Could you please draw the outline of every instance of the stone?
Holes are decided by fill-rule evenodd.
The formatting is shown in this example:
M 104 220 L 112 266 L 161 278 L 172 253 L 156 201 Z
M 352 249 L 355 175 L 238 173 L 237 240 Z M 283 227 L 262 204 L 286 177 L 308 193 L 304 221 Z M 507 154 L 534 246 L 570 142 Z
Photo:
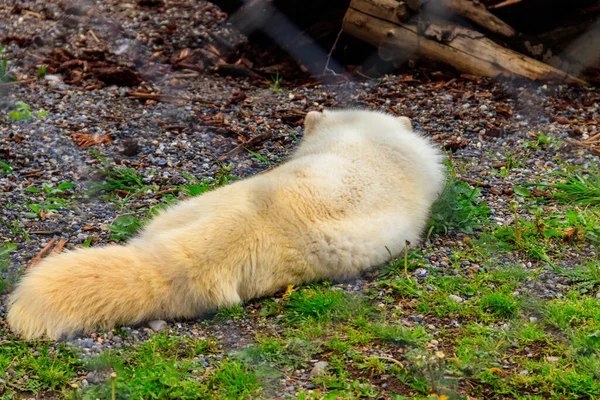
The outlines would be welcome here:
M 452 294 L 448 296 L 450 300 L 459 303 L 461 303 L 465 300 L 462 297 Z
M 309 375 L 312 379 L 312 377 L 316 377 L 323 376 L 326 372 L 326 370 L 328 366 L 328 362 L 324 361 L 318 361 L 314 366 L 311 371 Z
M 168 325 L 167 324 L 164 320 L 153 320 L 148 322 L 148 326 L 154 331 L 156 332 L 160 332 L 167 328 Z

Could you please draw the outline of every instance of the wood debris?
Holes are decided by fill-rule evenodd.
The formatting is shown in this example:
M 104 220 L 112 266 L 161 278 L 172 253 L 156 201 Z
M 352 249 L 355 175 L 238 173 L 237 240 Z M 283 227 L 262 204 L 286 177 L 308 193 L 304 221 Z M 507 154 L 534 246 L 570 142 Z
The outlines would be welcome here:
M 105 135 L 97 134 L 74 133 L 71 135 L 74 142 L 81 148 L 85 148 L 105 143 L 106 144 L 113 144 L 109 134 Z
M 47 255 L 60 253 L 64 248 L 64 247 L 67 242 L 65 238 L 61 237 L 58 242 L 56 238 L 52 238 L 38 253 L 34 258 L 30 260 L 28 264 L 26 265 L 26 269 L 29 269 L 37 264 Z

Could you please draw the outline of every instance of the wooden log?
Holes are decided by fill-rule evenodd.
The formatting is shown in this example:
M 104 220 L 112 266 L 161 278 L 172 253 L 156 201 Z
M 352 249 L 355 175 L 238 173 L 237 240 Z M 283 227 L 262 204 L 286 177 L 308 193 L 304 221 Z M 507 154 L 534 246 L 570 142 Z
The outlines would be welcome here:
M 349 6 L 368 15 L 387 20 L 391 22 L 401 22 L 407 19 L 409 15 L 409 9 L 404 1 L 390 0 L 352 0 Z
M 431 0 L 425 4 L 420 11 L 428 16 L 430 15 L 446 17 L 450 14 L 458 15 L 463 17 L 491 32 L 507 37 L 512 37 L 516 33 L 514 29 L 487 10 L 483 4 L 465 0 Z M 422 1 L 408 0 L 404 1 L 392 0 L 352 0 L 349 6 L 368 15 L 387 20 L 394 23 L 405 21 L 409 16 L 409 9 L 418 11 L 422 5 Z
M 462 72 L 489 77 L 494 77 L 512 74 L 533 80 L 556 81 L 582 85 L 586 82 L 543 63 L 501 46 L 490 40 L 480 33 L 453 25 L 444 26 L 431 24 L 423 33 L 416 26 L 400 22 L 394 23 L 368 15 L 350 7 L 347 12 L 343 22 L 344 31 L 379 48 L 385 48 L 388 53 L 390 48 L 396 48 L 400 51 L 413 51 L 417 54 L 436 62 L 441 62 L 452 66 Z
M 419 10 L 422 6 L 427 0 L 405 0 L 407 5 L 411 10 L 415 11 Z
M 484 5 L 480 3 L 476 3 L 472 1 L 464 0 L 443 0 L 442 3 L 447 9 L 456 14 L 462 16 L 480 26 L 491 32 L 502 35 L 506 37 L 512 37 L 516 33 L 514 29 L 486 9 Z

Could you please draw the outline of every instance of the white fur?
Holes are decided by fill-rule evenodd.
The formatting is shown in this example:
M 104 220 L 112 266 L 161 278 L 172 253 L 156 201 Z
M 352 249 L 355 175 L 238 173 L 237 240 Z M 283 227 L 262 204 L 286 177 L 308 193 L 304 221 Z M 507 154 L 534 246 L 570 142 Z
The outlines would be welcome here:
M 170 319 L 192 318 L 216 308 L 275 293 L 290 284 L 299 284 L 322 279 L 340 280 L 355 277 L 364 271 L 389 260 L 388 248 L 394 256 L 402 252 L 406 241 L 416 244 L 427 222 L 431 205 L 445 185 L 441 154 L 423 137 L 413 132 L 408 120 L 366 110 L 310 112 L 306 118 L 305 137 L 292 159 L 275 169 L 178 204 L 155 218 L 138 236 L 125 246 L 84 249 L 49 257 L 26 274 L 9 300 L 8 322 L 14 331 L 28 338 L 44 336 L 56 337 L 157 318 Z

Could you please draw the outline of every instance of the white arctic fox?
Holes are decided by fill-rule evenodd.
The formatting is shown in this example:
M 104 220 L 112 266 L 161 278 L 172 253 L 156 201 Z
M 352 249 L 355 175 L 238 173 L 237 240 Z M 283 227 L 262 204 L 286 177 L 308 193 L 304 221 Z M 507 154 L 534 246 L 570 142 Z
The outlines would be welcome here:
M 284 164 L 270 171 L 182 202 L 154 218 L 139 235 L 127 244 L 76 250 L 49 257 L 27 272 L 8 300 L 8 322 L 14 331 L 26 338 L 48 337 L 54 338 L 153 319 L 183 319 L 196 317 L 207 311 L 275 293 L 290 284 L 297 285 L 322 279 L 341 280 L 357 276 L 366 270 L 389 260 L 388 248 L 394 256 L 402 252 L 406 241 L 416 243 L 428 220 L 430 207 L 444 186 L 444 173 L 441 154 L 423 137 L 413 132 L 409 118 L 358 110 L 309 112 L 305 120 L 305 136 L 294 156 Z

